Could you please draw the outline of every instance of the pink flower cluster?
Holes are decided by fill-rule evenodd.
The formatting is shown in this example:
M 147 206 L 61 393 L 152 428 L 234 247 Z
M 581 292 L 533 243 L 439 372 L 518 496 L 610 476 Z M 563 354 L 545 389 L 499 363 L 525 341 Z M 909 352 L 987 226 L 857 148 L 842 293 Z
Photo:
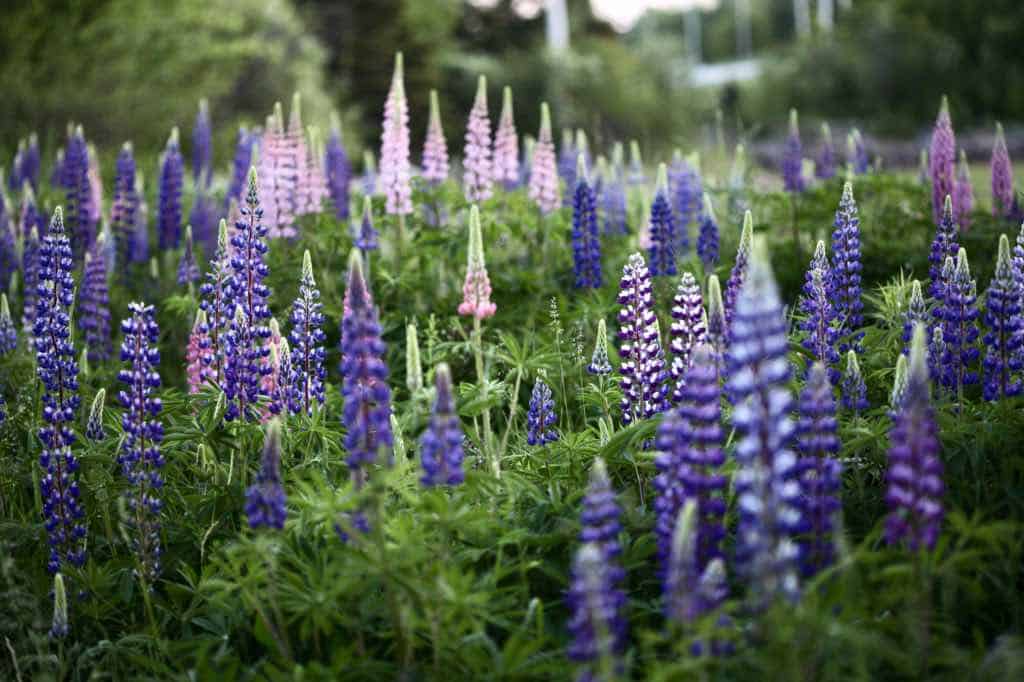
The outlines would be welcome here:
M 408 106 L 404 90 L 403 65 L 402 53 L 397 53 L 392 81 L 385 105 L 382 131 L 379 172 L 379 187 L 383 189 L 386 199 L 386 213 L 397 215 L 406 215 L 412 213 L 410 155 L 409 146 L 410 142 Z
M 541 125 L 536 143 L 534 145 L 528 189 L 528 197 L 536 203 L 543 214 L 549 214 L 560 207 L 559 182 L 554 144 L 552 139 L 550 112 L 546 102 L 541 104 Z
M 480 76 L 475 101 L 470 113 L 466 131 L 463 163 L 464 169 L 463 182 L 465 198 L 471 202 L 479 202 L 489 199 L 492 195 L 493 171 L 491 153 L 491 128 L 487 105 L 486 80 L 485 76 Z

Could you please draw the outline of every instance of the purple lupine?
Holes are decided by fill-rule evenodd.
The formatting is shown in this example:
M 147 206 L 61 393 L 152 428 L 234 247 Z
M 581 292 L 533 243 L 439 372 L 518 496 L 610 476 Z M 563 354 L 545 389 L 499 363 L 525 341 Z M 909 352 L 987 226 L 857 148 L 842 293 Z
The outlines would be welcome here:
M 19 139 L 17 149 L 11 164 L 10 176 L 7 179 L 7 187 L 12 192 L 18 191 L 21 187 L 23 181 L 21 175 L 25 150 L 25 139 Z M 2 184 L 2 177 L 0 177 L 0 184 Z
M 817 157 L 815 168 L 815 173 L 817 178 L 825 180 L 833 178 L 836 174 L 836 156 L 830 127 L 828 123 L 823 123 L 821 130 L 821 143 Z
M 257 135 L 250 132 L 245 126 L 239 126 L 232 166 L 232 172 L 225 198 L 225 210 L 229 207 L 232 200 L 240 201 L 244 199 L 243 195 L 246 187 L 247 173 L 252 164 L 253 151 L 257 141 Z
M 279 171 L 278 164 L 279 159 L 285 152 L 285 125 L 283 111 L 280 102 L 275 102 L 272 114 L 268 116 L 257 145 L 256 161 L 260 180 L 259 191 L 260 204 L 263 211 L 263 221 L 270 231 L 270 225 L 274 225 L 274 236 L 280 236 L 277 231 L 278 213 L 278 193 L 276 187 L 278 180 L 277 176 Z M 242 196 L 238 202 L 240 206 L 245 203 L 245 195 L 247 191 L 247 180 L 241 192 Z
M 177 270 L 177 282 L 179 286 L 190 286 L 195 282 L 199 280 L 200 274 L 199 268 L 195 257 L 194 250 L 192 226 L 186 226 L 184 246 Z
M 341 362 L 343 406 L 343 422 L 347 430 L 344 443 L 348 456 L 347 463 L 356 489 L 361 488 L 369 474 L 369 467 L 379 462 L 382 454 L 391 463 L 393 439 L 390 423 L 390 390 L 387 382 L 388 370 L 385 360 L 386 346 L 382 340 L 377 308 L 372 302 L 367 284 L 364 278 L 361 258 L 356 250 L 349 257 L 349 277 L 346 293 L 347 309 L 342 319 Z
M 1008 239 L 1005 234 L 1000 236 L 996 269 L 986 295 L 985 325 L 987 329 L 983 339 L 986 347 L 986 353 L 983 361 L 984 381 L 983 390 L 985 399 L 990 401 L 1021 394 L 1022 384 L 1019 374 L 1024 365 L 1021 349 L 1024 345 L 1024 321 L 1021 316 L 1021 294 L 1015 286 Z
M 23 312 L 21 320 L 23 329 L 31 336 L 37 312 L 39 296 L 40 272 L 39 267 L 40 243 L 38 230 L 34 225 L 27 234 L 25 240 L 22 255 Z
M 85 343 L 88 350 L 87 357 L 90 362 L 98 362 L 108 359 L 112 352 L 110 322 L 111 318 L 107 266 L 103 251 L 105 244 L 105 236 L 101 234 L 86 255 L 81 287 L 77 309 L 77 327 L 84 332 Z
M 218 245 L 210 264 L 210 268 L 206 275 L 206 280 L 200 288 L 200 308 L 205 313 L 206 321 L 203 332 L 208 339 L 209 347 L 203 355 L 203 361 L 209 370 L 209 377 L 216 386 L 222 386 L 224 362 L 223 334 L 227 331 L 233 312 L 231 305 L 231 285 L 232 271 L 230 251 L 230 243 L 226 221 L 222 219 L 219 226 Z
M 745 213 L 740 238 L 734 263 L 727 281 L 723 300 L 725 320 L 725 333 L 728 337 L 737 301 L 746 279 L 750 256 L 753 243 L 753 227 L 752 214 L 748 209 Z
M 605 318 L 601 318 L 598 322 L 597 332 L 594 349 L 587 371 L 591 374 L 602 376 L 610 374 L 614 368 L 611 365 L 608 350 L 608 343 Z
M 494 140 L 494 181 L 503 183 L 504 188 L 509 192 L 518 186 L 520 177 L 519 162 L 519 148 L 518 137 L 514 121 L 512 98 L 512 92 L 510 86 L 505 86 L 503 90 L 503 104 Z
M 713 356 L 718 365 L 723 367 L 728 343 L 728 328 L 720 284 L 716 273 L 708 276 L 707 287 L 707 312 L 704 324 L 706 330 L 708 343 L 713 349 Z
M 649 250 L 650 270 L 653 276 L 665 275 L 674 276 L 677 272 L 675 253 L 676 242 L 675 225 L 668 190 L 667 169 L 665 164 L 660 164 L 658 170 L 655 197 L 652 203 L 650 213 L 650 228 L 651 242 Z
M 625 573 L 617 564 L 622 551 L 618 536 L 622 529 L 620 521 L 621 512 L 603 460 L 597 457 L 593 463 L 586 492 L 582 500 L 580 542 L 586 544 L 595 544 L 611 568 L 614 581 L 617 585 L 624 577 Z
M 527 418 L 527 443 L 532 446 L 542 446 L 559 438 L 558 432 L 553 428 L 557 420 L 554 401 L 551 390 L 541 378 L 537 378 L 531 393 Z
M 286 495 L 282 482 L 281 467 L 281 455 L 282 445 L 280 419 L 273 419 L 267 424 L 260 468 L 255 480 L 246 493 L 245 511 L 250 528 L 256 530 L 262 528 L 274 529 L 283 530 L 287 518 Z
M 598 230 L 595 194 L 587 173 L 584 156 L 581 152 L 578 160 L 577 181 L 573 197 L 573 212 L 571 234 L 574 259 L 575 288 L 586 288 L 599 289 L 602 285 L 602 268 L 600 235 Z
M 907 308 L 903 318 L 902 336 L 903 346 L 902 354 L 907 356 L 915 324 L 920 323 L 929 328 L 931 319 L 922 291 L 920 281 L 915 279 L 911 284 L 911 291 Z
M 991 157 L 990 170 L 991 174 L 992 214 L 996 217 L 1009 217 L 1014 209 L 1015 197 L 1013 179 L 1013 169 L 1009 155 L 1003 130 L 1001 123 L 996 123 L 996 135 Z
M 869 171 L 870 165 L 867 149 L 862 134 L 858 129 L 854 128 L 848 135 L 847 140 L 847 162 L 852 168 L 855 175 L 864 175 Z
M 923 325 L 917 325 L 914 330 L 904 395 L 890 431 L 890 446 L 888 458 L 886 502 L 889 510 L 885 525 L 885 541 L 891 545 L 905 543 L 911 551 L 933 548 L 938 537 L 944 513 L 941 499 L 944 491 L 942 462 L 939 457 L 941 448 L 934 410 L 931 404 L 925 345 L 926 332 Z
M 832 385 L 825 366 L 817 361 L 812 367 L 799 401 L 799 419 L 796 430 L 802 493 L 799 503 L 808 528 L 800 543 L 800 560 L 803 576 L 811 577 L 833 564 L 835 559 L 834 536 L 838 529 L 835 520 L 841 509 L 841 465 L 837 458 L 840 442 L 837 433 L 836 407 Z
M 154 319 L 154 306 L 141 303 L 130 303 L 128 318 L 122 321 L 121 328 L 124 335 L 120 353 L 121 360 L 128 363 L 128 368 L 119 371 L 118 379 L 128 386 L 118 394 L 125 410 L 121 420 L 125 434 L 117 460 L 130 486 L 125 495 L 127 506 L 127 524 L 134 532 L 132 547 L 138 561 L 139 575 L 150 588 L 161 572 L 160 512 L 163 506 L 159 494 L 164 482 L 160 472 L 165 463 L 159 449 L 163 436 L 163 427 L 158 417 L 162 407 L 161 399 L 154 395 L 160 387 L 160 376 L 156 368 L 161 360 L 158 348 L 159 328 Z
M 10 284 L 12 274 L 18 271 L 19 267 L 17 256 L 17 240 L 12 227 L 13 221 L 6 215 L 5 200 L 0 187 L 0 291 L 6 290 Z
M 828 370 L 830 380 L 834 383 L 839 379 L 839 372 L 835 367 L 840 358 L 836 346 L 839 334 L 836 322 L 836 311 L 834 302 L 831 297 L 832 281 L 832 272 L 823 241 L 819 240 L 809 267 L 805 275 L 805 282 L 799 308 L 804 317 L 800 324 L 800 328 L 806 335 L 802 343 L 803 347 L 811 353 L 814 361 L 822 363 Z
M 727 596 L 728 589 L 723 558 L 714 558 L 702 571 L 699 567 L 698 554 L 698 540 L 697 503 L 693 500 L 687 500 L 675 522 L 667 571 L 663 581 L 663 591 L 665 602 L 665 614 L 668 619 L 680 624 L 690 623 L 721 605 Z M 691 650 L 697 653 L 702 649 L 696 642 Z
M 259 398 L 262 378 L 270 372 L 270 367 L 263 362 L 265 351 L 269 356 L 269 350 L 260 345 L 260 340 L 256 333 L 256 327 L 250 323 L 241 306 L 236 304 L 229 326 L 221 335 L 220 339 L 224 355 L 222 388 L 228 403 L 224 419 L 231 421 L 238 419 L 249 421 L 255 420 L 258 416 L 255 405 Z
M 621 405 L 623 423 L 627 425 L 653 416 L 666 408 L 668 388 L 664 354 L 661 345 L 657 318 L 653 310 L 651 277 L 642 256 L 637 252 L 630 256 L 624 268 L 617 300 L 620 306 L 618 317 L 618 329 L 621 383 L 623 394 Z
M 835 217 L 831 239 L 833 256 L 832 268 L 829 277 L 829 296 L 833 299 L 842 335 L 855 334 L 863 323 L 863 304 L 861 296 L 861 278 L 862 266 L 860 224 L 857 205 L 854 198 L 852 184 L 848 182 L 844 184 L 842 196 Z M 853 347 L 857 348 L 860 335 L 854 335 Z M 849 345 L 844 343 L 843 350 Z
M 446 364 L 440 363 L 435 372 L 436 397 L 430 421 L 420 440 L 421 450 L 421 459 L 424 472 L 420 480 L 422 485 L 429 487 L 440 485 L 458 485 L 464 481 L 463 464 L 464 455 L 463 444 L 464 437 L 456 409 L 450 372 Z
M 974 208 L 974 195 L 970 175 L 970 171 L 965 152 L 961 150 L 957 170 L 953 203 L 957 221 L 962 232 L 966 232 L 970 228 L 972 221 L 971 214 Z
M 375 228 L 373 223 L 372 206 L 372 201 L 370 196 L 364 194 L 362 216 L 358 228 L 354 235 L 354 244 L 363 254 L 365 258 L 369 251 L 373 251 L 379 249 L 379 233 Z
M 701 221 L 703 187 L 699 167 L 699 157 L 695 154 L 685 160 L 677 150 L 669 172 L 677 232 L 677 251 L 682 256 L 688 255 L 690 245 L 690 225 Z
M 64 148 L 60 147 L 56 150 L 54 161 L 49 179 L 50 184 L 52 188 L 57 189 L 64 188 L 65 168 L 66 154 Z
M 575 139 L 572 130 L 568 128 L 562 128 L 561 143 L 559 148 L 557 165 L 558 169 L 558 175 L 565 184 L 567 191 L 576 186 L 576 179 L 575 175 L 576 167 L 576 161 L 579 151 L 575 145 Z
M 537 140 L 534 146 L 530 167 L 530 173 L 528 187 L 528 198 L 536 204 L 543 215 L 550 214 L 560 206 L 558 175 L 556 164 L 554 145 L 552 137 L 550 112 L 547 102 L 541 102 L 541 123 Z
M 697 248 L 697 253 L 701 260 L 705 272 L 712 272 L 715 268 L 719 261 L 719 231 L 712 203 L 709 194 L 703 194 L 702 209 L 699 217 L 700 227 Z
M 684 272 L 677 287 L 671 310 L 670 342 L 669 347 L 673 357 L 670 367 L 670 372 L 673 380 L 672 401 L 676 403 L 683 399 L 683 391 L 687 374 L 694 361 L 693 353 L 697 346 L 707 342 L 706 318 L 700 286 L 692 274 L 688 272 Z
M 52 575 L 66 565 L 80 567 L 84 564 L 86 528 L 84 508 L 81 503 L 77 475 L 79 464 L 71 449 L 75 439 L 71 426 L 80 403 L 78 392 L 78 370 L 70 327 L 70 311 L 74 297 L 74 282 L 71 275 L 72 249 L 64 228 L 63 210 L 57 207 L 39 252 L 39 268 L 38 305 L 33 331 L 35 343 L 37 373 L 44 387 L 42 401 L 44 426 L 38 431 L 43 447 L 39 462 L 44 471 L 40 484 L 44 521 L 50 548 L 48 569 Z
M 135 250 L 136 222 L 136 213 L 139 208 L 139 198 L 136 192 L 136 167 L 131 142 L 125 142 L 117 158 L 113 197 L 110 213 L 111 228 L 113 233 L 117 253 L 116 262 L 118 270 L 122 273 L 122 281 L 127 281 L 129 263 L 133 262 L 133 254 Z
M 736 303 L 730 335 L 727 389 L 734 404 L 733 423 L 740 437 L 735 454 L 738 466 L 735 476 L 739 512 L 736 559 L 738 572 L 749 580 L 751 602 L 759 608 L 781 595 L 794 599 L 799 589 L 796 562 L 800 553 L 792 537 L 803 527 L 803 517 L 799 505 L 800 488 L 797 458 L 789 447 L 795 429 L 790 413 L 793 400 L 789 390 L 790 366 L 787 356 L 786 322 L 777 287 L 763 242 L 757 242 L 752 250 L 748 275 Z
M 189 224 L 192 228 L 195 239 L 204 249 L 206 253 L 211 252 L 217 237 L 216 228 L 218 221 L 218 210 L 212 197 L 206 189 L 200 188 L 195 192 L 192 208 L 189 215 Z
M 161 250 L 177 249 L 180 244 L 183 213 L 182 204 L 182 191 L 184 170 L 182 157 L 179 147 L 179 134 L 177 128 L 173 128 L 161 158 L 159 174 L 158 220 L 157 230 L 159 236 L 158 245 Z
M 851 410 L 856 414 L 867 409 L 870 405 L 867 399 L 866 383 L 861 372 L 856 350 L 849 349 L 846 356 L 846 365 L 840 383 L 842 405 L 846 409 Z
M 936 324 L 932 329 L 932 334 L 928 337 L 927 358 L 928 369 L 930 378 L 938 384 L 941 380 L 942 374 L 944 370 L 943 360 L 946 350 L 946 345 L 943 336 L 943 330 L 941 324 Z
M 488 111 L 487 101 L 486 76 L 479 76 L 477 91 L 466 128 L 463 161 L 464 172 L 463 177 L 463 187 L 466 200 L 470 202 L 480 202 L 491 198 L 493 178 L 491 127 Z
M 144 197 L 144 178 L 139 172 L 136 176 L 136 187 L 135 192 L 138 202 L 134 218 L 134 237 L 132 244 L 131 263 L 148 263 L 150 259 L 148 213 L 148 206 Z
M 433 88 L 430 92 L 430 106 L 427 130 L 422 153 L 422 176 L 430 184 L 435 186 L 447 181 L 449 172 L 449 159 L 446 140 L 441 120 L 438 93 Z
M 616 143 L 615 149 L 617 153 L 613 155 L 613 160 L 609 167 L 607 175 L 602 178 L 602 191 L 601 202 L 604 219 L 603 226 L 604 233 L 611 235 L 623 235 L 628 234 L 627 211 L 627 201 L 624 174 L 621 159 L 621 143 Z
M 212 180 L 213 165 L 212 158 L 212 127 L 209 110 L 208 101 L 204 98 L 199 101 L 198 109 L 192 133 L 193 172 L 193 184 L 196 189 L 209 187 Z
M 17 348 L 17 332 L 10 312 L 9 305 L 6 293 L 0 293 L 0 356 L 11 353 Z
M 45 232 L 46 227 L 45 218 L 39 211 L 35 193 L 27 182 L 22 188 L 22 198 L 20 212 L 18 219 L 17 233 L 19 239 L 26 239 L 34 227 L 38 233 Z
M 785 192 L 800 193 L 806 189 L 806 184 L 802 171 L 802 146 L 799 132 L 798 115 L 796 109 L 791 109 L 789 113 L 789 131 L 785 143 L 782 156 L 781 171 Z
M 340 122 L 336 114 L 332 116 L 332 124 L 325 150 L 324 165 L 329 195 L 334 208 L 335 215 L 338 220 L 348 220 L 350 215 L 349 198 L 349 187 L 352 176 L 351 164 L 342 141 Z
M 977 319 L 979 315 L 976 304 L 976 281 L 971 278 L 966 251 L 961 247 L 958 254 L 953 274 L 946 287 L 943 305 L 943 338 L 945 345 L 945 352 L 943 358 L 943 385 L 959 398 L 964 386 L 978 383 L 978 375 L 971 368 L 980 355 L 980 351 L 976 346 L 978 335 Z
M 379 184 L 386 197 L 385 208 L 388 214 L 403 216 L 412 213 L 409 116 L 404 84 L 403 55 L 399 51 L 395 56 L 394 70 L 384 109 L 381 139 L 379 173 Z
M 941 217 L 938 221 L 935 236 L 932 242 L 929 257 L 930 294 L 934 298 L 941 301 L 944 289 L 942 270 L 947 258 L 955 258 L 959 249 L 958 240 L 958 230 L 954 220 L 952 198 L 947 195 L 943 207 Z
M 956 174 L 956 143 L 949 110 L 948 99 L 943 95 L 939 113 L 934 126 L 929 152 L 929 173 L 932 191 L 933 219 L 938 224 L 943 213 L 943 205 L 946 197 L 955 195 Z
M 311 416 L 315 404 L 323 405 L 325 399 L 324 382 L 326 375 L 324 364 L 325 353 L 323 345 L 326 339 L 323 329 L 324 319 L 319 291 L 314 278 L 309 250 L 304 252 L 298 298 L 293 303 L 290 318 L 291 330 L 290 335 L 292 376 L 287 379 L 289 410 L 294 414 L 304 413 Z
M 1022 222 L 1020 229 L 1016 238 L 1011 259 L 1014 283 L 1021 297 L 1022 313 L 1024 313 L 1024 222 Z
M 89 157 L 88 148 L 81 125 L 70 129 L 67 150 L 61 167 L 60 184 L 64 188 L 67 207 L 66 216 L 69 221 L 71 243 L 76 262 L 80 261 L 95 239 L 95 227 L 90 218 L 92 214 L 92 196 L 89 178 Z

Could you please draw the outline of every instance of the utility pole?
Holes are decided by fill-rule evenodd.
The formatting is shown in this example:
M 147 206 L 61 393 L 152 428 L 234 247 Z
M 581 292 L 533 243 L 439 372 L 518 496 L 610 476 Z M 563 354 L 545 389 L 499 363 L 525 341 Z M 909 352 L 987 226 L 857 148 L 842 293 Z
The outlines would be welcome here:
M 752 53 L 752 16 L 750 0 L 735 0 L 736 45 L 738 57 L 749 57 Z
M 546 7 L 545 18 L 547 46 L 553 52 L 561 52 L 569 49 L 569 37 L 570 37 L 568 12 L 566 0 L 546 0 Z

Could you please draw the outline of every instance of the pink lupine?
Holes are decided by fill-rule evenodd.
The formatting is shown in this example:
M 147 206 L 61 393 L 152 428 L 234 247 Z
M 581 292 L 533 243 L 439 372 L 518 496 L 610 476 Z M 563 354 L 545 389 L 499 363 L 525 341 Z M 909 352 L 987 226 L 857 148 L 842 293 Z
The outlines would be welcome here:
M 512 190 L 518 185 L 520 177 L 518 137 L 514 121 L 512 98 L 512 92 L 510 87 L 506 86 L 503 90 L 503 105 L 494 142 L 494 180 L 502 182 L 506 190 Z
M 996 123 L 996 135 L 991 158 L 992 213 L 995 217 L 1008 217 L 1014 210 L 1014 200 L 1013 171 L 1001 123 Z
M 97 225 L 101 222 L 103 192 L 102 179 L 99 166 L 98 155 L 95 146 L 90 144 L 88 147 L 88 169 L 87 173 L 90 195 L 89 208 L 89 219 L 92 224 Z
M 410 141 L 408 105 L 404 88 L 403 57 L 401 52 L 396 54 L 393 76 L 385 105 L 381 139 L 378 187 L 382 189 L 386 198 L 386 213 L 394 215 L 409 215 L 412 211 L 410 176 Z
M 422 154 L 422 177 L 431 184 L 439 184 L 447 180 L 449 171 L 449 161 L 446 141 L 440 117 L 438 95 L 437 90 L 430 90 L 430 110 L 428 126 Z
M 479 211 L 478 206 L 474 205 L 470 208 L 469 223 L 468 257 L 466 275 L 463 287 L 463 300 L 458 309 L 458 314 L 466 316 L 472 316 L 479 320 L 485 319 L 494 315 L 496 311 L 496 305 L 490 301 L 491 286 L 485 263 Z
M 280 103 L 276 103 L 272 116 L 267 117 L 266 124 L 258 148 L 259 203 L 263 211 L 263 224 L 267 226 L 269 236 L 277 236 L 278 211 L 276 186 L 277 180 L 276 160 L 283 142 L 284 134 L 283 113 Z
M 463 182 L 465 198 L 471 202 L 479 202 L 489 199 L 492 195 L 493 171 L 491 153 L 491 126 L 488 112 L 486 82 L 486 76 L 480 76 L 476 96 L 470 113 L 466 131 L 463 163 L 464 169 Z
M 209 328 L 205 311 L 200 309 L 197 313 L 193 327 L 190 334 L 186 350 L 186 368 L 187 382 L 190 394 L 195 394 L 199 392 L 205 382 L 211 378 L 213 371 L 206 358 L 210 352 L 210 339 Z
M 268 237 L 294 238 L 298 234 L 295 222 L 298 206 L 298 187 L 300 171 L 305 162 L 307 153 L 301 116 L 301 103 L 300 96 L 297 92 L 293 97 L 292 106 L 289 115 L 289 121 L 274 159 L 275 169 L 275 195 L 277 203 L 277 221 L 276 229 L 268 223 Z
M 974 206 L 974 197 L 969 168 L 965 152 L 961 149 L 955 184 L 953 202 L 957 219 L 961 232 L 965 232 L 970 228 L 972 220 L 971 216 Z
M 559 181 L 554 144 L 552 136 L 550 112 L 548 105 L 545 101 L 541 106 L 541 124 L 538 136 L 533 148 L 528 189 L 528 197 L 536 203 L 542 214 L 549 214 L 559 208 L 561 204 L 559 194 Z
M 935 123 L 929 153 L 929 173 L 932 185 L 933 217 L 934 222 L 938 223 L 941 216 L 946 195 L 952 196 L 955 192 L 956 156 L 956 143 L 949 110 L 948 100 L 943 96 L 940 111 Z
M 298 215 L 305 215 L 319 213 L 322 209 L 323 203 L 328 197 L 328 191 L 326 177 L 323 166 L 323 146 L 321 142 L 318 129 L 311 126 L 309 130 L 309 137 L 305 155 L 300 169 L 298 187 Z

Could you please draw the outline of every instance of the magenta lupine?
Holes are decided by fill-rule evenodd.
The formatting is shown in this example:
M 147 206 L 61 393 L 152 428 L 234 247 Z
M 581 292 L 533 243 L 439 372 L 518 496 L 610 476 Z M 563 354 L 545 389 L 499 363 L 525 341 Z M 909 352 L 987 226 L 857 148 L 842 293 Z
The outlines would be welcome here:
M 802 148 L 799 131 L 798 116 L 796 109 L 791 109 L 789 115 L 789 132 L 785 142 L 782 157 L 781 171 L 785 191 L 792 193 L 801 193 L 807 188 L 802 172 Z
M 222 336 L 228 327 L 232 313 L 230 289 L 232 274 L 230 243 L 226 221 L 222 219 L 219 226 L 217 250 L 210 262 L 210 268 L 206 275 L 206 280 L 200 288 L 200 307 L 206 318 L 204 333 L 208 338 L 209 346 L 203 357 L 204 364 L 208 367 L 210 380 L 219 387 L 223 378 L 224 353 Z
M 531 200 L 536 203 L 542 214 L 547 215 L 558 209 L 560 205 L 559 182 L 551 125 L 550 111 L 547 102 L 541 102 L 541 123 L 537 140 L 534 146 L 529 180 L 528 195 Z
M 117 253 L 116 261 L 123 282 L 128 280 L 128 264 L 132 262 L 132 256 L 135 250 L 136 222 L 136 213 L 139 208 L 139 198 L 136 192 L 136 167 L 131 143 L 126 141 L 117 157 L 113 199 L 110 212 L 111 227 L 115 241 Z
M 929 257 L 930 294 L 936 300 L 941 301 L 944 294 L 944 286 L 942 271 L 947 258 L 955 258 L 959 249 L 958 240 L 958 230 L 954 220 L 952 198 L 947 195 L 942 211 L 941 217 L 937 223 L 936 232 L 932 242 Z
M 618 315 L 618 330 L 622 397 L 621 406 L 623 423 L 627 425 L 653 416 L 666 409 L 668 388 L 664 354 L 661 345 L 658 321 L 653 309 L 651 277 L 643 258 L 639 253 L 633 253 L 624 267 L 617 300 L 620 307 Z
M 179 133 L 177 128 L 173 128 L 160 161 L 159 177 L 158 220 L 157 230 L 159 237 L 158 246 L 163 251 L 179 248 L 180 243 L 183 213 L 182 204 L 182 193 L 184 169 L 182 157 L 179 146 Z
M 699 345 L 707 342 L 706 316 L 700 287 L 697 281 L 691 273 L 685 272 L 680 279 L 673 301 L 671 312 L 670 341 L 669 346 L 672 356 L 670 371 L 673 380 L 672 401 L 677 404 L 682 398 L 686 375 L 693 363 L 693 351 Z
M 974 208 L 974 196 L 969 167 L 965 152 L 961 150 L 957 169 L 955 191 L 953 202 L 957 221 L 962 232 L 966 232 L 971 227 L 972 221 L 971 214 Z
M 458 315 L 472 316 L 479 320 L 485 319 L 494 315 L 496 311 L 496 305 L 490 301 L 491 286 L 484 258 L 483 243 L 479 210 L 477 206 L 473 205 L 470 210 L 469 221 L 469 231 L 466 275 L 463 286 L 463 300 L 458 307 Z
M 487 97 L 487 84 L 486 77 L 481 75 L 478 81 L 478 86 L 473 106 L 470 113 L 465 136 L 465 143 L 463 159 L 463 189 L 467 201 L 477 203 L 491 198 L 494 175 L 491 154 L 492 145 L 491 134 L 491 125 L 488 112 Z
M 289 392 L 289 410 L 294 414 L 303 413 L 311 416 L 315 405 L 323 405 L 325 399 L 324 382 L 326 375 L 324 365 L 325 353 L 323 345 L 326 339 L 323 329 L 324 319 L 319 291 L 314 278 L 310 254 L 308 250 L 304 252 L 298 298 L 293 303 L 290 317 L 291 331 L 289 335 L 291 350 L 291 362 L 292 373 L 288 380 Z
M 836 156 L 830 127 L 828 123 L 823 123 L 821 130 L 821 143 L 815 166 L 815 173 L 817 178 L 822 179 L 832 179 L 836 174 Z
M 997 217 L 1009 217 L 1014 209 L 1015 197 L 1013 179 L 1013 169 L 1007 147 L 1004 133 L 1001 123 L 996 123 L 996 135 L 991 157 L 990 170 L 991 174 L 992 214 Z
M 441 121 L 438 94 L 436 90 L 430 90 L 430 106 L 427 130 L 422 153 L 422 177 L 432 185 L 437 185 L 447 180 L 449 172 L 449 160 L 446 140 Z
M 110 328 L 110 320 L 108 276 L 104 254 L 105 238 L 101 233 L 85 257 L 84 269 L 76 314 L 78 328 L 84 332 L 84 338 L 90 362 L 98 362 L 108 359 L 112 352 Z
M 1021 294 L 1015 286 L 1008 239 L 1005 234 L 1000 236 L 996 269 L 986 295 L 985 324 L 987 328 L 984 338 L 986 353 L 983 361 L 984 379 L 984 396 L 986 400 L 997 400 L 1004 397 L 1018 395 L 1022 392 L 1021 370 L 1024 366 L 1021 350 L 1024 345 L 1024 321 L 1021 316 Z
M 505 189 L 511 191 L 518 186 L 520 177 L 519 160 L 519 146 L 518 137 L 514 121 L 512 98 L 512 89 L 506 85 L 503 90 L 503 104 L 494 141 L 494 181 L 502 183 Z
M 331 128 L 324 155 L 324 166 L 328 190 L 336 218 L 340 220 L 347 220 L 350 214 L 349 197 L 349 187 L 352 176 L 351 164 L 342 141 L 340 120 L 335 112 L 331 118 Z
M 929 152 L 929 174 L 931 182 L 933 210 L 933 219 L 937 224 L 942 216 L 943 204 L 947 196 L 954 196 L 956 181 L 956 142 L 951 120 L 947 98 L 943 96 L 939 113 L 934 126 Z
M 412 213 L 409 116 L 404 84 L 403 55 L 399 51 L 395 56 L 394 70 L 384 109 L 381 140 L 378 184 L 385 196 L 386 212 L 391 215 L 407 215 Z
M 944 347 L 942 384 L 960 399 L 964 387 L 978 382 L 977 372 L 972 369 L 981 352 L 975 345 L 979 334 L 977 324 L 978 312 L 976 304 L 977 297 L 975 280 L 971 278 L 966 251 L 960 247 L 952 277 L 947 281 L 942 309 Z
M 186 362 L 186 376 L 189 393 L 194 394 L 198 393 L 207 381 L 213 379 L 213 370 L 207 359 L 211 349 L 210 329 L 205 310 L 200 309 L 196 315 L 186 348 L 185 358 Z
M 734 263 L 727 281 L 724 296 L 725 334 L 727 339 L 737 300 L 746 280 L 747 272 L 751 250 L 753 245 L 753 229 L 752 214 L 748 209 L 745 213 L 738 247 Z

